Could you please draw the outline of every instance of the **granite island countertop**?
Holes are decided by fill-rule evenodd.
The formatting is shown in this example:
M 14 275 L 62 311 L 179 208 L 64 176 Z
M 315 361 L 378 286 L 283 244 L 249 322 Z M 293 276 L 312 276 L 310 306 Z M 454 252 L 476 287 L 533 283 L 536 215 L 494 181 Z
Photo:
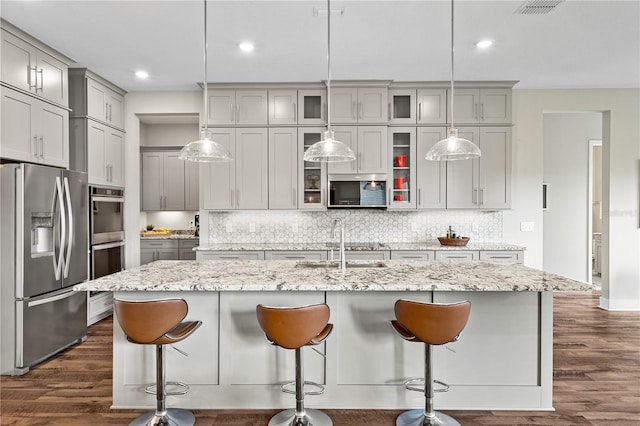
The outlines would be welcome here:
M 347 270 L 343 272 L 336 268 L 320 267 L 301 267 L 297 261 L 179 261 L 157 261 L 74 286 L 75 291 L 532 291 L 536 292 L 553 291 L 589 291 L 592 287 L 587 283 L 579 282 L 557 275 L 548 273 L 519 264 L 508 264 L 473 261 L 460 262 L 440 261 L 429 262 L 404 260 L 368 261 L 350 261 Z M 384 267 L 356 267 L 364 264 L 384 264 Z M 323 266 L 331 261 L 313 261 L 317 265 Z
M 433 250 L 470 250 L 493 251 L 518 251 L 525 250 L 525 247 L 505 243 L 495 242 L 471 242 L 464 246 L 443 246 L 437 241 L 428 241 L 424 242 L 393 242 L 387 243 L 355 242 L 345 242 L 345 249 L 357 251 L 396 250 L 424 251 Z M 280 250 L 285 251 L 308 250 L 328 250 L 339 247 L 337 242 L 324 242 L 322 243 L 219 243 L 204 245 L 195 248 L 196 251 L 258 251 L 262 250 L 267 251 L 271 250 L 276 251 Z

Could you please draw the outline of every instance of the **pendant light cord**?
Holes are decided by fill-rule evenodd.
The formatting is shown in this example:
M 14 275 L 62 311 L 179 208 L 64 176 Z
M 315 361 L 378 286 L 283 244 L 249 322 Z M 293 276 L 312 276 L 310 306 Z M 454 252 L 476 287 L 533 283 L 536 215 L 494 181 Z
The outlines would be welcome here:
M 204 95 L 204 114 L 203 129 L 206 131 L 208 127 L 208 95 L 207 72 L 207 52 L 208 48 L 207 37 L 207 0 L 204 0 L 204 81 L 203 79 L 204 92 L 203 97 Z
M 454 114 L 453 116 L 454 108 L 454 0 L 451 0 L 451 103 L 450 107 L 451 115 L 451 129 L 455 128 L 454 123 Z
M 331 110 L 330 106 L 331 102 L 331 34 L 331 13 L 330 0 L 327 0 L 327 12 L 328 16 L 327 23 L 327 131 L 331 131 L 331 123 L 330 116 Z

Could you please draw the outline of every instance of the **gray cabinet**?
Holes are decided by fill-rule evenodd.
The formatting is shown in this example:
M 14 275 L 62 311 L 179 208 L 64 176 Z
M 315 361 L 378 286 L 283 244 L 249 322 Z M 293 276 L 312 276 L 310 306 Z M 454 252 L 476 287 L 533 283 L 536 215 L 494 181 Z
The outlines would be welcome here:
M 375 250 L 367 251 L 349 250 L 345 250 L 345 256 L 346 260 L 386 260 L 390 259 L 390 251 L 386 250 Z M 335 249 L 334 254 L 334 259 L 339 259 L 339 251 Z
M 142 173 L 141 184 L 142 210 L 147 211 L 180 211 L 185 209 L 185 161 L 179 158 L 179 151 L 143 151 L 141 155 L 141 169 Z
M 327 209 L 327 175 L 326 171 L 327 167 L 327 163 L 313 162 L 307 162 L 303 160 L 304 153 L 309 147 L 323 138 L 325 128 L 321 127 L 298 128 L 298 201 L 297 205 L 298 209 L 319 210 Z
M 126 91 L 118 87 L 89 70 L 85 68 L 71 68 L 69 72 L 70 106 L 73 110 L 72 117 L 80 117 L 89 118 L 120 130 L 124 130 L 124 99 Z
M 239 250 L 235 251 L 197 251 L 197 260 L 221 260 L 225 261 L 242 260 L 265 260 L 264 251 L 250 251 Z
M 184 188 L 185 198 L 185 210 L 190 211 L 194 211 L 199 210 L 199 177 L 200 163 L 196 162 L 186 161 L 184 163 L 185 170 L 184 174 L 185 184 Z
M 65 107 L 69 104 L 67 83 L 68 75 L 68 59 L 52 51 L 47 52 L 39 47 L 37 42 L 20 31 L 16 29 L 16 35 L 2 28 L 1 33 L 1 81 L 15 88 L 59 105 Z M 10 24 L 5 26 L 13 28 Z
M 219 129 L 211 129 L 212 137 L 227 148 L 232 154 L 234 161 L 227 163 L 214 163 L 202 165 L 203 199 L 203 208 L 210 210 L 257 209 L 268 209 L 268 155 L 267 128 L 221 128 Z
M 293 125 L 297 124 L 297 115 L 298 111 L 297 106 L 297 90 L 268 90 L 268 112 L 269 114 L 268 121 L 270 125 Z
M 390 164 L 389 169 L 392 172 L 388 175 L 387 186 L 388 196 L 387 203 L 389 209 L 415 209 L 417 204 L 416 201 L 417 196 L 416 183 L 416 127 L 389 127 L 388 160 Z
M 434 260 L 435 255 L 435 251 L 431 250 L 420 250 L 416 251 L 408 250 L 395 250 L 391 252 L 391 260 L 420 260 L 429 261 Z
M 268 107 L 267 90 L 260 89 L 254 90 L 245 89 L 239 90 L 213 89 L 208 92 L 209 112 L 208 121 L 210 125 L 266 125 L 268 122 Z
M 179 241 L 179 260 L 196 260 L 196 253 L 193 249 L 199 245 L 199 240 L 184 239 Z
M 331 128 L 335 133 L 335 139 L 348 145 L 356 155 L 356 161 L 332 163 L 328 163 L 328 173 L 387 173 L 388 168 L 387 157 L 387 133 L 388 131 L 386 126 L 338 126 Z
M 416 123 L 416 89 L 389 89 L 388 93 L 389 101 L 389 124 L 402 124 L 407 125 Z
M 441 127 L 417 127 L 416 171 L 417 209 L 430 209 L 437 208 L 441 209 L 446 207 L 446 178 L 447 162 L 433 161 L 429 161 L 425 159 L 427 151 L 436 143 L 445 137 L 445 129 Z
M 124 187 L 124 133 L 111 127 L 92 120 L 81 120 L 84 121 L 80 124 L 80 129 L 73 132 L 75 142 L 86 141 L 88 183 L 94 185 L 100 185 L 120 187 Z M 82 132 L 84 124 L 86 127 L 86 132 Z
M 265 259 L 268 260 L 327 260 L 327 251 L 323 250 L 297 250 L 295 251 L 265 251 Z
M 159 239 L 152 240 L 140 240 L 140 263 L 141 265 L 158 260 L 178 260 L 180 257 L 179 244 L 179 240 Z
M 268 205 L 269 209 L 296 209 L 298 202 L 298 137 L 296 128 L 269 128 L 268 152 L 269 158 L 268 167 L 269 201 Z
M 510 208 L 511 198 L 511 128 L 505 127 L 494 127 L 468 128 L 460 127 L 459 132 L 460 136 L 477 143 L 482 153 L 482 157 L 468 161 L 448 162 L 447 167 L 447 208 L 460 208 L 503 209 Z
M 446 89 L 419 89 L 417 92 L 417 123 L 422 124 L 445 124 L 447 121 L 447 93 Z
M 485 124 L 510 124 L 512 119 L 511 90 L 503 88 L 461 88 L 455 90 L 454 117 L 455 124 L 472 124 L 476 123 Z
M 479 251 L 479 259 L 482 261 L 487 261 L 505 263 L 523 263 L 524 259 L 524 252 L 519 250 L 509 251 Z
M 332 123 L 339 124 L 387 124 L 388 120 L 388 91 L 387 87 L 337 87 L 331 89 L 331 102 L 332 110 L 330 111 Z
M 69 166 L 69 128 L 68 111 L 39 99 L 3 86 L 0 91 L 2 97 L 1 106 L 2 139 L 0 145 L 0 157 L 15 160 L 37 163 L 65 168 Z
M 327 106 L 326 97 L 326 89 L 302 89 L 298 91 L 298 111 L 297 116 L 299 125 L 322 125 L 326 124 L 326 110 Z
M 435 260 L 463 261 L 475 260 L 479 260 L 480 256 L 480 252 L 475 250 L 439 250 L 435 252 Z

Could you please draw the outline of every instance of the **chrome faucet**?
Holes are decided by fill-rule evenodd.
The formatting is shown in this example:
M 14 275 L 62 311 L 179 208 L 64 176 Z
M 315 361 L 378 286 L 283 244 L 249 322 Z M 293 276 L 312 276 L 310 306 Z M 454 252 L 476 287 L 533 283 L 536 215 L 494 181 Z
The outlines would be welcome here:
M 340 227 L 339 254 L 340 258 L 340 269 L 345 271 L 346 267 L 345 244 L 344 238 L 345 236 L 345 229 L 344 222 L 339 217 L 333 221 L 332 232 L 332 238 L 335 239 L 336 237 L 336 230 L 339 223 Z

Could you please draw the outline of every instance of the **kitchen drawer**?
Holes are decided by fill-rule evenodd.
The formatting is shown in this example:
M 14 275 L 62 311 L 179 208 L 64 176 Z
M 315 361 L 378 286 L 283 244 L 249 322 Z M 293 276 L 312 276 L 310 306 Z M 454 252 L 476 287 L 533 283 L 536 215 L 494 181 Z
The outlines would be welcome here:
M 327 260 L 327 252 L 323 250 L 317 250 L 315 251 L 265 251 L 265 259 L 268 260 Z
M 113 292 L 101 292 L 89 297 L 88 310 L 87 325 L 91 325 L 104 318 L 112 314 L 113 308 Z
M 488 261 L 506 263 L 523 263 L 524 251 L 480 251 L 480 260 L 484 261 Z
M 140 249 L 176 249 L 176 251 L 179 247 L 179 240 L 162 239 L 158 239 L 148 240 L 141 239 L 140 244 Z
M 400 250 L 398 251 L 391 251 L 391 259 L 394 260 L 434 260 L 434 251 L 414 251 Z
M 435 260 L 458 260 L 462 261 L 471 260 L 479 260 L 479 252 L 470 250 L 448 250 L 446 251 L 435 251 Z
M 217 252 L 209 251 L 210 252 L 202 251 L 198 251 L 197 254 L 197 260 L 264 260 L 264 252 L 262 251 L 215 251 Z
M 346 260 L 390 260 L 390 251 L 386 250 L 359 251 L 350 251 L 345 251 Z M 339 250 L 334 250 L 334 259 L 339 259 Z

